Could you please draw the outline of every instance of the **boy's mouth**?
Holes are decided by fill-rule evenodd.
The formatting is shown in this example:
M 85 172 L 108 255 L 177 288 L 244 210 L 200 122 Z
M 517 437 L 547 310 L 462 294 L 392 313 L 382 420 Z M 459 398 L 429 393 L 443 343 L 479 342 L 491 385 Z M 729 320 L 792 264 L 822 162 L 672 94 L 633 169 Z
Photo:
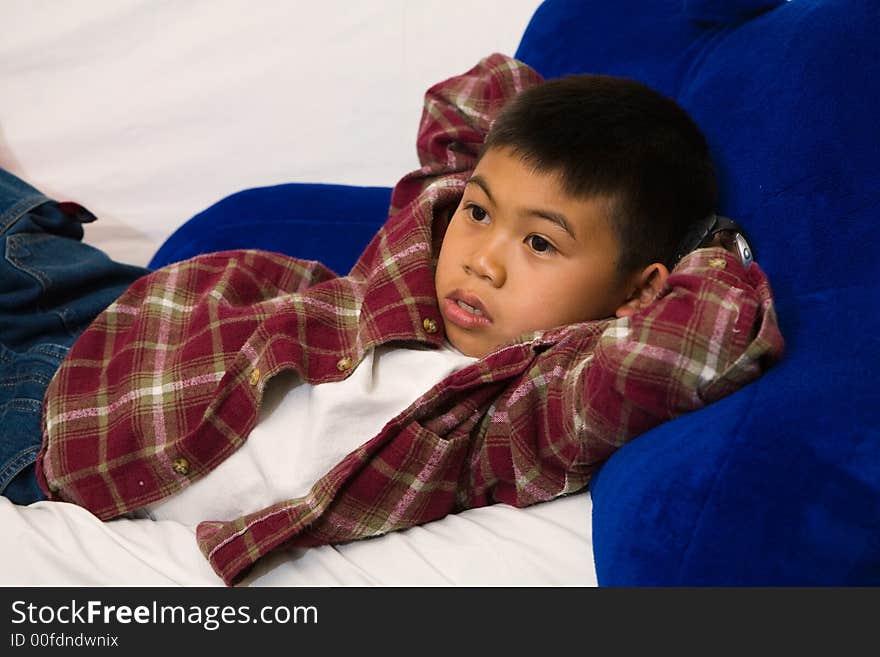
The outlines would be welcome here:
M 474 295 L 456 289 L 444 299 L 444 314 L 449 321 L 462 328 L 471 329 L 486 326 L 492 323 L 492 319 L 485 306 L 479 298 Z

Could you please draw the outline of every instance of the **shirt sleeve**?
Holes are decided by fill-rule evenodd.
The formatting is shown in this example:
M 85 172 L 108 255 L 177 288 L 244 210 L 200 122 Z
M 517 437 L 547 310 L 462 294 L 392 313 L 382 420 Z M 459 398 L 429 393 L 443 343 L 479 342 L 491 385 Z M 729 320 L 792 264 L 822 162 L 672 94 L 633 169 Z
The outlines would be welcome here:
M 699 409 L 728 395 L 760 377 L 783 354 L 784 341 L 778 326 L 769 282 L 757 263 L 745 269 L 737 256 L 721 248 L 700 249 L 686 256 L 671 273 L 659 299 L 631 317 L 611 321 L 599 336 L 592 354 L 582 361 L 577 383 L 563 392 L 575 410 L 574 427 L 579 438 L 581 466 L 594 467 L 619 446 L 668 419 Z
M 543 79 L 536 71 L 525 64 L 507 56 L 496 53 L 484 58 L 468 71 L 433 85 L 425 94 L 424 105 L 417 138 L 417 151 L 421 167 L 403 177 L 395 187 L 391 201 L 391 212 L 399 210 L 415 199 L 433 180 L 442 175 L 466 171 L 474 168 L 484 140 L 493 120 L 503 106 L 522 91 L 541 83 Z

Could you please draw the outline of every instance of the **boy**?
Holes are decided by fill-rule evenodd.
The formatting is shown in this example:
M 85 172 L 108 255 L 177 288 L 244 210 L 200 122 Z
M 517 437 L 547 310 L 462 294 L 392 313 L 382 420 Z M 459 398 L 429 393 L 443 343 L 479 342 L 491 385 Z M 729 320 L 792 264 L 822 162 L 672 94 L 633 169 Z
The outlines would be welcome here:
M 78 337 L 47 388 L 42 416 L 43 438 L 35 474 L 48 497 L 78 503 L 104 519 L 131 513 L 198 523 L 198 544 L 222 579 L 231 584 L 259 558 L 280 545 L 312 545 L 371 536 L 433 520 L 460 509 L 499 502 L 522 506 L 581 490 L 599 465 L 624 442 L 669 418 L 701 407 L 756 378 L 782 351 L 767 279 L 756 264 L 746 267 L 735 254 L 718 247 L 681 254 L 692 226 L 714 211 L 715 185 L 706 144 L 694 125 L 675 104 L 632 82 L 590 76 L 544 84 L 529 67 L 495 54 L 467 73 L 429 89 L 418 142 L 422 168 L 397 183 L 388 220 L 347 276 L 339 278 L 318 264 L 253 250 L 203 255 L 139 278 Z M 315 466 L 308 454 L 331 445 Z

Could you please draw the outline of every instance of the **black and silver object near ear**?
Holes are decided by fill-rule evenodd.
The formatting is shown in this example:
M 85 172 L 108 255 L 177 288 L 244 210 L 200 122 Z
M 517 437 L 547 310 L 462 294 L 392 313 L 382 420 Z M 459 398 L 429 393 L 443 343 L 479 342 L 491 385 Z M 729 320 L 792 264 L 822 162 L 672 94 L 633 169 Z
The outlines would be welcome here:
M 754 254 L 750 244 L 741 230 L 737 230 L 734 235 L 734 240 L 741 259 L 746 270 L 755 260 Z
M 694 250 L 708 245 L 720 231 L 729 231 L 733 233 L 733 242 L 743 264 L 747 269 L 755 260 L 755 253 L 742 227 L 730 218 L 720 215 L 712 214 L 692 227 L 680 244 L 676 252 L 675 263 L 687 254 Z

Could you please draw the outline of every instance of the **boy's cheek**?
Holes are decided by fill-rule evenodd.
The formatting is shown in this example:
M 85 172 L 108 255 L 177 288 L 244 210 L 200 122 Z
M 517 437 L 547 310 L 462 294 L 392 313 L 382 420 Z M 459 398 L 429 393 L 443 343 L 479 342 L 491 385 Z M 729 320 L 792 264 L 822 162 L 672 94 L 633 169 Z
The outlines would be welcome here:
M 449 292 L 449 277 L 448 273 L 450 268 L 450 255 L 448 249 L 445 251 L 443 245 L 441 245 L 439 254 L 437 255 L 434 274 L 434 278 L 435 292 L 437 296 L 438 303 L 442 302 L 443 297 Z

